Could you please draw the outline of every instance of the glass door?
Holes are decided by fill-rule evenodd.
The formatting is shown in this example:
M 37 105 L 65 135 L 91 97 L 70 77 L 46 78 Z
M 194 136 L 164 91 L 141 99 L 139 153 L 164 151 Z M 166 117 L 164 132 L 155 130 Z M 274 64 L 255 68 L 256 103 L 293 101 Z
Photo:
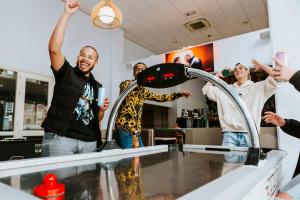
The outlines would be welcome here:
M 20 114 L 22 114 L 20 119 L 23 125 L 18 128 L 21 129 L 22 136 L 34 136 L 43 135 L 43 130 L 41 125 L 46 116 L 48 109 L 50 105 L 53 92 L 54 81 L 53 78 L 42 76 L 24 73 L 22 77 L 22 83 L 23 81 L 22 87 L 23 89 L 21 93 L 22 98 L 22 102 L 19 104 L 23 106 Z

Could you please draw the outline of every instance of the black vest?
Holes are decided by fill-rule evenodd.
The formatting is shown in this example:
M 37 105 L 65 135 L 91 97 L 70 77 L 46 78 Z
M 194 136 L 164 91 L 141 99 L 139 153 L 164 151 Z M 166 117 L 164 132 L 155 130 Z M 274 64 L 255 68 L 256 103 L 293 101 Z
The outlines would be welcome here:
M 65 62 L 61 69 L 57 72 L 54 72 L 56 82 L 54 87 L 54 91 L 52 101 L 46 117 L 42 125 L 45 131 L 50 131 L 55 133 L 59 135 L 64 135 L 73 117 L 73 113 L 76 106 L 80 98 L 83 94 L 84 87 L 89 79 L 94 89 L 94 93 L 95 97 L 92 103 L 92 108 L 94 116 L 98 119 L 99 108 L 95 99 L 97 98 L 98 94 L 98 89 L 103 86 L 94 79 L 93 75 L 91 73 L 89 78 L 81 74 L 77 67 L 73 68 L 65 59 Z M 94 120 L 96 124 L 97 130 L 95 130 L 95 134 L 101 139 L 101 134 L 98 120 Z

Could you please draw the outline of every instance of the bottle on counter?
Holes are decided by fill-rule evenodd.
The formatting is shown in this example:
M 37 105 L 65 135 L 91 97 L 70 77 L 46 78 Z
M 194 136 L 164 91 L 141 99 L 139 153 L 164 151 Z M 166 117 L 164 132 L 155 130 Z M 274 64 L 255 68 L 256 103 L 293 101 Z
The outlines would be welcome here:
M 205 128 L 209 128 L 209 124 L 208 113 L 208 109 L 206 108 L 204 108 L 204 120 Z

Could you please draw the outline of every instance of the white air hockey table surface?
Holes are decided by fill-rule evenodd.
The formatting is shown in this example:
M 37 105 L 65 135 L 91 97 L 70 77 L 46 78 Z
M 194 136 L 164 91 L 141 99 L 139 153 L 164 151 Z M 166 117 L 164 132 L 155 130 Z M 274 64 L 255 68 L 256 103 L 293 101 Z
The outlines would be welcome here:
M 41 184 L 45 173 L 55 173 L 59 182 L 65 184 L 65 192 L 64 199 L 189 199 L 234 199 L 239 200 L 246 199 L 272 199 L 278 190 L 281 179 L 281 161 L 285 155 L 283 151 L 273 150 L 269 151 L 265 160 L 259 162 L 259 166 L 246 166 L 243 162 L 247 153 L 247 148 L 237 148 L 225 149 L 218 146 L 198 145 L 184 145 L 182 150 L 171 149 L 166 145 L 157 145 L 159 146 L 146 147 L 135 149 L 122 150 L 118 149 L 77 155 L 42 158 L 2 162 L 0 166 L 0 199 L 36 199 L 33 195 L 34 186 Z

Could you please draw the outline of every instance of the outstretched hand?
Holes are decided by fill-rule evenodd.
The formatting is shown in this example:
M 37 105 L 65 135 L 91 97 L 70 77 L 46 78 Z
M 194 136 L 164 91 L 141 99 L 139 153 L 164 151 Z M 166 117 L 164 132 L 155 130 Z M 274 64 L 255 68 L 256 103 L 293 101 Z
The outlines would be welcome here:
M 255 67 L 255 71 L 259 71 L 261 68 L 262 64 L 258 61 L 256 59 L 252 59 L 251 64 L 252 62 L 253 67 Z
M 285 125 L 285 120 L 280 116 L 273 112 L 268 111 L 264 113 L 265 115 L 263 116 L 263 120 L 267 123 L 269 123 L 273 124 L 277 126 L 281 126 Z
M 73 14 L 80 8 L 80 4 L 79 4 L 78 0 L 66 0 L 64 9 L 65 13 L 72 15 Z
M 293 69 L 285 65 L 279 60 L 275 57 L 273 59 L 275 62 L 275 68 L 274 66 L 272 76 L 275 80 L 288 81 L 289 81 L 294 74 L 295 74 L 296 70 Z

